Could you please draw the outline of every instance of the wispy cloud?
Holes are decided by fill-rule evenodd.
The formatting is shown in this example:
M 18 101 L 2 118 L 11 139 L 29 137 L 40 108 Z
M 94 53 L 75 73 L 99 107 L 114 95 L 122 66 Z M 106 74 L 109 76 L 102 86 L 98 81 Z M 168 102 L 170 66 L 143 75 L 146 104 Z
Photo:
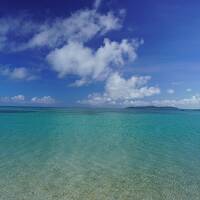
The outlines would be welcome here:
M 16 68 L 6 67 L 0 67 L 0 75 L 5 76 L 11 79 L 18 80 L 25 80 L 29 81 L 37 79 L 38 77 L 31 72 L 31 71 L 27 69 L 29 68 L 21 67 Z
M 28 38 L 32 37 L 34 33 L 42 28 L 41 25 L 31 19 L 31 17 L 26 14 L 20 14 L 22 15 L 14 16 L 9 16 L 1 17 L 0 20 L 0 51 L 14 51 L 12 52 L 23 50 L 24 48 L 24 37 Z
M 175 81 L 171 83 L 171 84 L 176 86 L 181 85 L 184 83 L 181 81 Z
M 175 90 L 173 89 L 168 89 L 167 92 L 169 94 L 174 94 L 175 92 Z
M 187 92 L 191 92 L 193 90 L 191 88 L 187 88 L 186 91 Z
M 74 41 L 85 42 L 97 35 L 103 35 L 108 32 L 112 30 L 116 30 L 120 28 L 122 23 L 123 17 L 120 13 L 116 16 L 111 12 L 104 14 L 99 14 L 96 10 L 92 9 L 85 9 L 74 12 L 70 17 L 66 17 L 53 19 L 48 19 L 45 21 L 39 23 L 31 19 L 28 15 L 14 16 L 4 17 L 0 18 L 0 50 L 4 50 L 17 51 L 25 50 L 29 48 L 42 47 L 55 48 L 61 46 L 69 41 Z M 15 38 L 19 38 L 16 41 Z
M 103 0 L 95 0 L 94 3 L 93 7 L 94 5 L 94 9 L 98 9 L 100 6 Z
M 38 47 L 47 46 L 53 48 L 61 45 L 69 41 L 74 41 L 85 42 L 89 40 L 98 34 L 103 35 L 109 31 L 119 29 L 121 26 L 121 18 L 115 17 L 112 12 L 105 14 L 100 14 L 93 10 L 81 10 L 74 13 L 68 18 L 59 18 L 53 21 L 48 24 L 44 24 L 42 30 L 35 34 L 28 42 L 28 47 Z

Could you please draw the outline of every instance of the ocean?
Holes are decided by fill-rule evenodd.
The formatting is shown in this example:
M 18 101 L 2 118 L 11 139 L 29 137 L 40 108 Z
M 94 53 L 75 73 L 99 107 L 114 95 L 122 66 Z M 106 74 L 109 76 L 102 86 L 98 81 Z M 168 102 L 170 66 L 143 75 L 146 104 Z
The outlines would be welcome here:
M 200 111 L 162 110 L 107 109 L 77 108 L 48 108 L 0 107 L 0 200 L 200 200 Z

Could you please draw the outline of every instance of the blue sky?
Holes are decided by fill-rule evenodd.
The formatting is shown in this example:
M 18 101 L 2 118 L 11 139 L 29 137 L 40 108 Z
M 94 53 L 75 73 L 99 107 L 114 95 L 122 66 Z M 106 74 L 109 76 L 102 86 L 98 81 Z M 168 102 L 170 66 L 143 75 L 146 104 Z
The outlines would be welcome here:
M 200 47 L 200 2 L 179 0 L 151 1 L 127 0 L 123 1 L 117 0 L 90 0 L 86 0 L 30 1 L 20 0 L 16 1 L 2 0 L 0 8 L 0 105 L 25 105 L 58 106 L 115 106 L 119 107 L 143 105 L 174 106 L 189 108 L 200 108 L 200 65 L 199 57 Z

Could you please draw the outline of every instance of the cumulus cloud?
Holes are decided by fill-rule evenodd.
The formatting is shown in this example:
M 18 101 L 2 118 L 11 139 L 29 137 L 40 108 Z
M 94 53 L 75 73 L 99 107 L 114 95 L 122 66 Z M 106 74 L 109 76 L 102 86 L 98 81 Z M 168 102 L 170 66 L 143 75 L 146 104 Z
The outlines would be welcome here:
M 45 47 L 47 53 L 47 57 L 52 69 L 56 71 L 60 77 L 70 74 L 74 74 L 79 76 L 80 80 L 75 81 L 74 86 L 80 86 L 86 84 L 92 80 L 100 79 L 104 79 L 111 69 L 111 65 L 123 65 L 126 56 L 128 57 L 135 56 L 136 40 L 135 42 L 124 39 L 121 43 L 115 42 L 105 39 L 103 45 L 99 47 L 96 51 L 91 48 L 86 46 L 86 42 L 91 40 L 98 36 L 102 37 L 107 33 L 111 31 L 121 29 L 125 13 L 122 9 L 118 12 L 113 12 L 101 13 L 97 11 L 97 10 L 102 0 L 96 0 L 92 9 L 82 9 L 77 11 L 66 17 L 50 18 L 42 22 L 35 21 L 29 16 L 25 14 L 20 16 L 9 16 L 0 18 L 0 50 L 20 51 L 30 49 L 41 48 Z M 28 73 L 25 68 L 17 68 L 13 69 L 6 69 L 1 73 L 14 79 L 33 79 L 33 77 L 26 78 Z
M 79 86 L 92 82 L 92 80 L 104 80 L 113 69 L 114 67 L 118 67 L 124 65 L 126 61 L 131 59 L 134 60 L 136 56 L 136 50 L 140 42 L 131 40 L 124 39 L 120 42 L 111 41 L 108 39 L 104 39 L 103 45 L 95 50 L 93 48 L 89 47 L 87 42 L 93 39 L 97 36 L 102 36 L 111 31 L 121 29 L 125 13 L 125 11 L 121 10 L 117 13 L 112 12 L 102 13 L 98 12 L 98 8 L 102 0 L 95 0 L 92 9 L 82 9 L 77 11 L 66 17 L 59 17 L 54 19 L 50 18 L 42 22 L 37 22 L 27 15 L 21 15 L 20 17 L 12 16 L 0 18 L 0 50 L 11 49 L 15 51 L 20 51 L 28 49 L 41 48 L 45 47 L 47 54 L 46 58 L 53 70 L 57 72 L 60 78 L 64 77 L 69 74 L 74 74 L 79 76 L 80 80 L 76 80 L 72 85 Z M 25 68 L 17 68 L 13 69 L 8 69 L 3 72 L 3 74 L 15 79 L 32 79 L 33 77 L 26 78 L 28 73 Z
M 105 92 L 102 94 L 97 93 L 91 94 L 87 97 L 89 98 L 83 101 L 80 101 L 80 103 L 84 103 L 92 105 L 122 105 L 128 101 L 132 101 L 160 93 L 160 89 L 157 87 L 148 87 L 147 84 L 151 77 L 149 76 L 140 76 L 142 77 L 133 76 L 128 79 L 121 77 L 118 73 L 114 73 L 107 79 L 105 87 Z
M 111 75 L 107 81 L 106 86 L 106 92 L 111 98 L 115 100 L 122 99 L 135 99 L 142 98 L 146 96 L 152 96 L 152 95 L 160 93 L 160 89 L 157 87 L 148 87 L 146 86 L 147 82 L 152 78 L 149 76 L 139 76 L 141 77 L 133 76 L 129 79 L 125 79 L 118 74 L 119 73 L 115 73 Z
M 168 89 L 167 92 L 169 94 L 174 94 L 175 92 L 175 90 L 173 89 Z
M 125 61 L 130 60 L 134 60 L 136 57 L 136 50 L 140 42 L 134 41 L 129 41 L 124 39 L 120 42 L 113 42 L 108 39 L 104 39 L 104 45 L 100 47 L 95 51 L 88 47 L 86 47 L 82 44 L 77 42 L 70 42 L 62 48 L 52 51 L 47 57 L 48 62 L 51 64 L 53 70 L 58 72 L 59 77 L 63 77 L 68 74 L 74 74 L 80 76 L 83 80 L 90 79 L 96 79 L 94 80 L 103 79 L 113 70 L 111 69 L 124 65 Z
M 51 105 L 56 103 L 56 100 L 50 96 L 37 97 L 27 98 L 23 95 L 21 94 L 13 96 L 0 96 L 0 103 L 5 104 L 19 104 L 19 103 L 24 105 L 27 104 L 25 105 L 36 104 L 47 105 Z
M 46 105 L 54 104 L 55 103 L 55 99 L 50 96 L 44 96 L 42 97 L 33 97 L 31 100 L 32 103 L 41 104 L 48 104 Z
M 33 75 L 31 71 L 24 67 L 13 68 L 7 67 L 0 67 L 0 73 L 1 75 L 9 77 L 10 79 L 21 80 L 28 80 L 26 81 L 34 80 L 38 77 L 34 75 Z
M 18 95 L 9 97 L 10 96 L 6 96 L 0 97 L 0 102 L 7 103 L 24 103 L 25 99 L 25 96 L 21 94 Z
M 37 22 L 33 20 L 25 15 L 19 18 L 15 17 L 0 18 L 0 50 L 11 49 L 9 50 L 20 51 L 29 49 L 44 48 L 46 54 L 45 58 L 51 69 L 57 73 L 59 78 L 64 78 L 68 75 L 74 75 L 78 77 L 77 80 L 70 85 L 78 87 L 97 81 L 105 81 L 105 91 L 100 94 L 91 94 L 86 101 L 93 103 L 122 103 L 126 101 L 133 101 L 160 93 L 159 87 L 148 87 L 147 84 L 150 80 L 150 76 L 139 77 L 133 76 L 128 79 L 122 77 L 118 72 L 129 62 L 133 62 L 137 56 L 136 50 L 143 41 L 128 39 L 123 39 L 120 41 L 113 41 L 106 38 L 106 34 L 111 31 L 121 29 L 125 11 L 121 10 L 117 13 L 112 12 L 100 13 L 98 10 L 102 0 L 95 0 L 92 9 L 85 9 L 79 10 L 66 17 L 61 17 L 54 19 L 49 19 L 42 22 Z M 31 80 L 35 78 L 27 68 L 19 67 L 21 68 L 8 68 L 0 69 L 0 74 L 8 77 L 12 79 L 25 80 Z M 30 102 L 40 104 L 50 104 L 56 101 L 48 95 L 43 97 L 33 97 Z M 97 36 L 102 37 L 104 43 L 94 49 L 91 47 L 89 42 Z
M 24 101 L 25 100 L 25 96 L 23 95 L 18 95 L 11 97 L 11 100 L 14 101 Z

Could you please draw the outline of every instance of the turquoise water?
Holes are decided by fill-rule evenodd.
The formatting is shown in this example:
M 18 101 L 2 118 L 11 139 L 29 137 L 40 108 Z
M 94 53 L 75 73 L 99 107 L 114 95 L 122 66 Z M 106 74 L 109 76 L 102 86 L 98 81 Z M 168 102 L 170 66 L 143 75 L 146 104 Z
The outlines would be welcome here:
M 195 200 L 200 200 L 200 111 L 156 111 L 152 112 L 123 110 L 78 109 L 0 108 L 0 200 L 109 200 Z

